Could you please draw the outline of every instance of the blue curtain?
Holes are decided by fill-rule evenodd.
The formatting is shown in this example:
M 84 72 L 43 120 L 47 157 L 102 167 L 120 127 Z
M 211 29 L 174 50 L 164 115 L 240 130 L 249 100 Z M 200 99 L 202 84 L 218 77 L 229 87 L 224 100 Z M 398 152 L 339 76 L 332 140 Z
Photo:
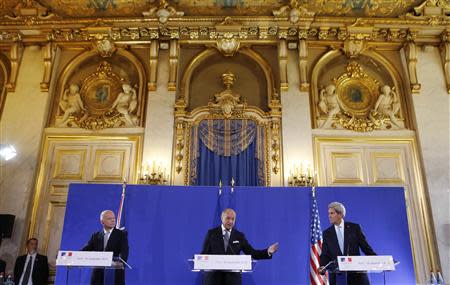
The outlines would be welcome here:
M 190 173 L 190 185 L 218 185 L 220 180 L 225 185 L 229 185 L 233 177 L 236 185 L 242 186 L 261 186 L 265 185 L 264 164 L 264 128 L 257 125 L 254 121 L 242 119 L 244 120 L 204 120 L 192 128 L 191 156 Z
M 217 155 L 206 147 L 202 142 L 199 143 L 200 151 L 198 171 L 197 185 L 207 185 L 211 186 L 218 185 L 220 179 L 224 185 L 228 185 L 233 177 L 237 185 L 244 186 L 257 186 L 257 161 L 254 155 L 255 151 L 255 144 L 251 143 L 245 150 L 236 155 L 230 156 L 223 156 Z

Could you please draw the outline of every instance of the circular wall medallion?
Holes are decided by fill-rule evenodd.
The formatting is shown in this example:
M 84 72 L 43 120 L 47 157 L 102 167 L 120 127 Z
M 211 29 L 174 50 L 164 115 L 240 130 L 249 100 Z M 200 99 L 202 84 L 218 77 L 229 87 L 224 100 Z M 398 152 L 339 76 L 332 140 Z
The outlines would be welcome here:
M 356 116 L 366 116 L 370 111 L 374 103 L 374 97 L 371 89 L 360 80 L 355 78 L 351 78 L 344 81 L 341 85 L 337 87 L 337 94 L 340 101 L 344 110 Z

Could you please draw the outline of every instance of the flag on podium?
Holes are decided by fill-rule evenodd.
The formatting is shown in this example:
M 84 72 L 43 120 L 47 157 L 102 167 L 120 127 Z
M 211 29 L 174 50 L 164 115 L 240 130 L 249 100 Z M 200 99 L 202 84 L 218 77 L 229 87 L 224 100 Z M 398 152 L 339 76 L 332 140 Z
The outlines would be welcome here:
M 328 283 L 327 278 L 319 273 L 320 261 L 320 257 L 322 249 L 322 245 L 323 241 L 322 232 L 320 224 L 320 219 L 319 215 L 318 206 L 315 193 L 315 186 L 312 189 L 312 206 L 310 232 L 311 241 L 310 256 L 310 285 L 327 285 Z

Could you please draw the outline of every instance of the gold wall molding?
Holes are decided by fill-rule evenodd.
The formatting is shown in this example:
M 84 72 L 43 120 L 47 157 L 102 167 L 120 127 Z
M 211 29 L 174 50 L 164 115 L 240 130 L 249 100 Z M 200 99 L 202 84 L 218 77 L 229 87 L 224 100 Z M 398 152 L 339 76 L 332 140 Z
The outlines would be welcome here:
M 259 125 L 263 126 L 266 135 L 265 148 L 265 161 L 266 185 L 271 185 L 270 183 L 274 180 L 273 175 L 282 180 L 280 168 L 282 156 L 280 119 L 276 118 L 270 118 L 270 115 L 256 107 L 248 106 L 243 109 L 242 112 L 238 112 L 231 117 L 227 117 L 219 112 L 214 112 L 215 106 L 203 106 L 195 109 L 181 118 L 177 118 L 175 123 L 176 127 L 175 138 L 175 149 L 173 157 L 173 163 L 174 167 L 172 177 L 182 174 L 184 185 L 189 185 L 190 169 L 190 158 L 191 130 L 194 125 L 199 124 L 202 120 L 211 119 L 247 119 L 255 121 Z
M 280 121 L 278 120 L 274 120 L 271 125 L 270 134 L 271 132 L 271 149 L 272 153 L 271 157 L 272 163 L 272 169 L 271 169 L 274 174 L 278 174 L 280 172 L 280 168 L 281 152 L 280 154 L 281 146 L 281 134 Z
M 299 69 L 299 73 L 300 91 L 305 92 L 309 91 L 310 83 L 309 85 L 308 66 L 308 44 L 306 40 L 306 39 L 301 38 L 303 39 L 299 39 L 298 44 Z
M 171 39 L 169 45 L 169 71 L 168 90 L 171 91 L 176 91 L 177 87 L 178 71 L 178 66 L 180 50 L 179 44 L 178 40 L 174 39 Z
M 10 42 L 15 38 L 19 38 L 25 42 L 44 42 L 51 40 L 58 42 L 87 42 L 93 37 L 91 30 L 95 27 L 109 29 L 107 35 L 115 41 L 128 42 L 147 42 L 154 39 L 170 40 L 175 39 L 195 41 L 214 41 L 222 37 L 229 31 L 222 29 L 220 25 L 228 18 L 228 22 L 233 22 L 233 36 L 243 42 L 247 41 L 253 44 L 269 40 L 274 41 L 281 39 L 295 40 L 301 38 L 317 41 L 338 41 L 346 39 L 352 27 L 364 27 L 373 29 L 369 40 L 374 41 L 404 42 L 409 29 L 413 26 L 417 33 L 417 43 L 435 43 L 439 38 L 441 33 L 446 30 L 450 22 L 450 17 L 444 14 L 431 21 L 429 17 L 421 16 L 407 16 L 395 18 L 369 17 L 341 17 L 317 16 L 313 18 L 300 16 L 298 22 L 292 24 L 287 17 L 265 16 L 250 16 L 246 17 L 234 16 L 225 17 L 211 16 L 185 16 L 181 18 L 174 18 L 161 25 L 158 20 L 145 18 L 99 18 L 36 20 L 31 26 L 27 22 L 18 20 L 12 21 L 0 20 L 0 34 L 6 40 Z M 429 27 L 432 22 L 433 28 Z
M 189 94 L 190 90 L 190 85 L 192 74 L 199 65 L 217 52 L 214 48 L 207 48 L 191 59 L 184 71 L 177 99 L 175 105 L 175 116 L 184 116 L 184 115 L 189 104 L 190 96 Z M 265 59 L 255 51 L 249 48 L 241 48 L 238 52 L 247 56 L 254 61 L 260 66 L 264 73 L 267 84 L 268 103 L 273 115 L 281 116 L 281 105 L 279 96 L 276 91 L 275 86 L 272 69 Z
M 7 92 L 7 86 L 9 74 L 8 69 L 9 71 L 8 61 L 5 57 L 0 54 L 0 103 L 0 119 L 1 119 L 3 111 L 3 107 L 6 100 Z
M 446 81 L 447 89 L 448 94 L 450 94 L 450 30 L 448 30 L 442 33 L 442 42 L 440 47 L 444 71 L 445 81 Z
M 9 72 L 8 81 L 6 87 L 8 92 L 13 92 L 15 91 L 16 83 L 23 54 L 24 47 L 21 41 L 15 41 L 10 45 L 8 47 Z
M 150 44 L 149 53 L 149 73 L 148 84 L 147 86 L 149 91 L 156 91 L 157 83 L 157 78 L 159 51 L 159 43 L 157 40 L 153 40 Z
M 185 135 L 186 123 L 180 120 L 176 124 L 175 141 L 175 163 L 172 165 L 175 165 L 175 170 L 177 174 L 180 174 L 183 169 L 183 161 L 185 150 Z M 185 181 L 187 181 L 187 177 L 186 176 Z
M 278 56 L 279 66 L 280 86 L 280 90 L 283 91 L 288 91 L 288 77 L 287 73 L 288 73 L 287 69 L 288 61 L 288 55 L 287 44 L 286 40 L 282 39 L 278 42 Z
M 410 40 L 406 42 L 404 46 L 407 64 L 407 67 L 409 78 L 410 89 L 412 93 L 419 93 L 421 88 L 421 84 L 418 82 L 417 71 L 417 67 L 416 69 L 418 59 L 417 58 L 417 46 L 415 42 L 411 40 Z
M 54 63 L 56 52 L 57 47 L 53 42 L 49 41 L 43 48 L 44 52 L 44 72 L 43 79 L 40 85 L 40 89 L 44 92 L 48 92 L 49 91 L 50 81 L 52 77 L 52 72 L 54 67 Z

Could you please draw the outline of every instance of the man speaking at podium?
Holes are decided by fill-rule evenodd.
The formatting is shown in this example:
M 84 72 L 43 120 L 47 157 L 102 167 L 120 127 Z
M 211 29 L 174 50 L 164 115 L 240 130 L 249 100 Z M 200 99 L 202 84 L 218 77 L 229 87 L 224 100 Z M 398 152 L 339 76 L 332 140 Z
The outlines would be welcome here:
M 367 255 L 376 255 L 376 254 L 368 243 L 359 224 L 352 223 L 344 220 L 346 212 L 344 205 L 338 202 L 333 202 L 328 205 L 328 216 L 329 220 L 332 225 L 323 232 L 323 241 L 322 252 L 320 256 L 320 266 L 319 270 L 323 275 L 327 269 L 332 270 L 337 268 L 337 256 L 360 256 L 360 249 Z M 367 274 L 365 273 L 349 273 L 336 276 L 341 274 L 330 273 L 330 285 L 336 285 L 336 278 L 343 279 L 347 278 L 347 285 L 370 285 Z
M 233 228 L 236 218 L 236 213 L 233 209 L 227 208 L 222 212 L 221 217 L 222 224 L 218 227 L 209 230 L 205 238 L 203 246 L 202 254 L 216 254 L 239 255 L 242 250 L 246 255 L 251 255 L 253 259 L 270 259 L 274 253 L 278 250 L 278 243 L 274 243 L 266 249 L 262 250 L 255 250 L 249 243 L 243 233 Z M 237 272 L 213 271 L 215 272 L 206 272 L 204 277 L 203 284 L 206 285 L 241 285 L 241 273 Z
M 113 251 L 113 258 L 117 258 L 119 257 L 125 261 L 127 260 L 129 247 L 128 246 L 128 238 L 126 232 L 115 228 L 116 224 L 115 214 L 110 210 L 105 210 L 100 215 L 100 221 L 103 227 L 102 231 L 95 232 L 91 237 L 87 244 L 83 247 L 83 251 Z M 93 269 L 90 285 L 104 285 L 104 269 Z M 125 276 L 124 269 L 114 269 L 114 285 L 125 285 Z M 112 283 L 107 285 L 113 285 Z

